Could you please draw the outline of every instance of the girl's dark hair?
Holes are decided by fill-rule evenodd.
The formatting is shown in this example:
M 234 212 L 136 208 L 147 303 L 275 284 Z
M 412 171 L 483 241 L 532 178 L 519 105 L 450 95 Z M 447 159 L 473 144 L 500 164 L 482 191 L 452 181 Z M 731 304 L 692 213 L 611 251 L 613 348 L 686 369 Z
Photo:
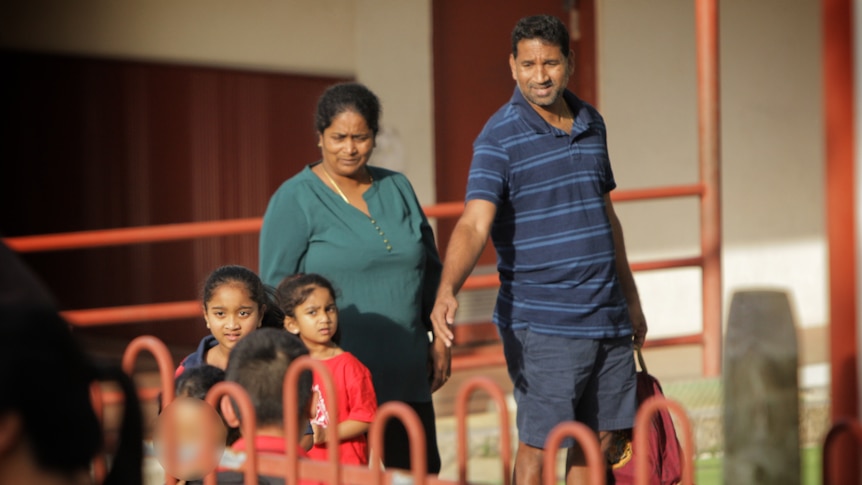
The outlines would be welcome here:
M 321 134 L 329 127 L 336 116 L 346 111 L 353 111 L 362 116 L 375 137 L 379 131 L 380 103 L 378 97 L 364 85 L 359 83 L 342 83 L 331 86 L 325 90 L 318 101 L 315 119 L 316 131 Z
M 319 274 L 311 273 L 299 273 L 285 278 L 279 285 L 276 292 L 276 300 L 280 309 L 284 316 L 289 316 L 296 319 L 295 308 L 305 302 L 311 293 L 317 288 L 323 288 L 329 291 L 332 296 L 333 300 L 337 300 L 337 294 L 331 282 Z M 340 324 L 331 340 L 337 344 L 340 343 L 341 329 Z
M 512 44 L 512 55 L 517 58 L 518 52 L 518 44 L 521 40 L 530 39 L 539 39 L 548 44 L 555 45 L 559 47 L 564 57 L 568 57 L 570 49 L 570 38 L 568 30 L 561 20 L 556 17 L 549 15 L 538 15 L 534 16 L 526 17 L 520 19 L 513 30 L 511 38 Z
M 25 433 L 37 463 L 41 468 L 66 475 L 88 470 L 94 457 L 103 450 L 102 432 L 90 400 L 90 386 L 97 381 L 115 381 L 124 392 L 125 400 L 119 443 L 105 484 L 129 484 L 138 485 L 142 483 L 142 432 L 140 404 L 133 383 L 119 368 L 97 366 L 88 359 L 74 340 L 67 323 L 51 307 L 26 305 L 4 306 L 0 310 L 0 328 L 5 336 L 0 341 L 0 368 L 13 370 L 0 373 L 0 414 L 14 413 L 21 416 Z
M 216 289 L 226 284 L 242 284 L 248 291 L 251 299 L 258 304 L 258 309 L 265 309 L 263 312 L 262 327 L 282 328 L 283 324 L 283 315 L 274 301 L 274 291 L 266 286 L 255 272 L 246 267 L 239 265 L 227 265 L 218 268 L 211 273 L 203 285 L 202 297 L 204 308 L 206 308 Z

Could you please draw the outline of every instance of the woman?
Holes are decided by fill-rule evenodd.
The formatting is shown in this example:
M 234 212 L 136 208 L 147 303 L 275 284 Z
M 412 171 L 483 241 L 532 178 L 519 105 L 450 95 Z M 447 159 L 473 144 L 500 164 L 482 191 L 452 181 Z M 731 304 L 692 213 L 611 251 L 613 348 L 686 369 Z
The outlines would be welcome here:
M 260 274 L 266 284 L 276 286 L 286 276 L 297 273 L 318 273 L 334 282 L 340 294 L 341 347 L 355 355 L 370 371 L 379 402 L 404 401 L 416 410 L 426 429 L 429 473 L 438 473 L 440 467 L 431 394 L 448 379 L 450 354 L 442 343 L 429 343 L 430 314 L 440 276 L 441 266 L 432 231 L 409 182 L 402 174 L 368 165 L 379 127 L 380 101 L 368 88 L 355 82 L 330 86 L 319 99 L 315 123 L 322 160 L 307 167 L 283 184 L 271 198 L 265 215 L 260 238 Z M 404 428 L 394 422 L 386 431 L 384 461 L 387 467 L 409 469 L 409 448 Z M 429 372 L 429 358 L 433 363 Z

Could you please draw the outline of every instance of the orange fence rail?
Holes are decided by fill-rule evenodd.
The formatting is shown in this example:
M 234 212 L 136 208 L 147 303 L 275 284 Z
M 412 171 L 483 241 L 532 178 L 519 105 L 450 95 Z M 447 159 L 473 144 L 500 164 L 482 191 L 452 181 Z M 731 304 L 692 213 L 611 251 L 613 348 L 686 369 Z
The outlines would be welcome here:
M 4 238 L 4 242 L 12 249 L 22 253 L 68 250 L 197 239 L 259 233 L 262 222 L 261 217 L 231 220 L 162 225 Z M 74 325 L 84 327 L 158 321 L 196 317 L 200 315 L 200 302 L 196 301 L 171 302 L 63 311 L 63 316 Z M 708 311 L 704 305 L 702 333 L 647 341 L 647 347 L 679 345 L 704 345 L 704 373 L 715 376 L 720 370 L 718 362 L 713 362 L 716 351 L 705 348 L 719 343 L 721 330 L 720 315 Z M 699 256 L 637 262 L 631 263 L 632 271 L 647 271 L 691 267 L 701 267 L 705 288 L 719 288 L 719 294 L 710 298 L 720 300 L 720 265 L 708 264 L 709 256 Z M 682 197 L 698 197 L 703 199 L 707 191 L 704 184 L 683 185 L 622 191 L 612 193 L 613 201 L 623 202 Z M 498 351 L 482 353 L 469 349 L 456 354 L 455 369 L 502 364 L 502 353 Z M 429 218 L 457 218 L 463 210 L 463 202 L 450 202 L 425 207 L 424 211 Z M 471 275 L 463 286 L 463 291 L 496 288 L 499 284 L 498 274 Z

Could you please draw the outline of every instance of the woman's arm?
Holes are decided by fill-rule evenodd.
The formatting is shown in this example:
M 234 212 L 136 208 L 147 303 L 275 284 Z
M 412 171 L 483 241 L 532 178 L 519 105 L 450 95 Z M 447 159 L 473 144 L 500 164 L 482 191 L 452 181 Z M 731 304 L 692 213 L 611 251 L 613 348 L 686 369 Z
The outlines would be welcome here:
M 259 246 L 260 276 L 264 283 L 275 288 L 286 276 L 298 273 L 307 250 L 310 233 L 310 228 L 305 210 L 297 201 L 295 196 L 287 191 L 283 185 L 272 197 L 265 213 L 261 230 Z

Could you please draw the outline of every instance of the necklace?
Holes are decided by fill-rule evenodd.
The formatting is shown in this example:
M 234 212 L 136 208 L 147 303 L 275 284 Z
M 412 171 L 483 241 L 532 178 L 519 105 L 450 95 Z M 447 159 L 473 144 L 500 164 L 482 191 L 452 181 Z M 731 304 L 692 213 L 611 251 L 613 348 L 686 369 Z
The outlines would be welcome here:
M 334 187 L 340 196 L 345 202 L 345 203 L 350 204 L 349 200 L 338 184 L 335 182 L 334 178 L 330 175 L 328 170 L 326 167 L 325 162 L 322 162 L 321 164 L 323 171 L 325 175 L 329 181 Z M 369 181 L 373 184 L 373 177 L 370 173 L 370 171 L 366 168 L 367 173 L 369 177 Z

